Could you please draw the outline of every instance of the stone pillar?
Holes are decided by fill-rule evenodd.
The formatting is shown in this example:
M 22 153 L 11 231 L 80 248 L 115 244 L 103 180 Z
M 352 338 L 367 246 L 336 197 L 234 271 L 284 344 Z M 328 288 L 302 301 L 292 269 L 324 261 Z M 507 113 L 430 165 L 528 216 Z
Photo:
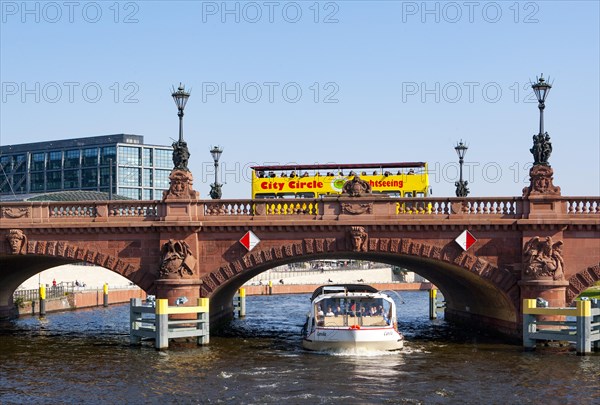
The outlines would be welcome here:
M 529 219 L 554 217 L 562 215 L 566 213 L 564 202 L 560 199 L 561 193 L 560 187 L 553 185 L 553 171 L 551 167 L 543 165 L 536 165 L 531 168 L 530 173 L 530 186 L 523 188 L 523 196 L 525 200 L 524 214 Z
M 520 281 L 519 284 L 521 291 L 521 304 L 523 299 L 532 299 L 541 298 L 549 302 L 549 307 L 566 307 L 566 290 L 569 284 L 569 281 L 538 280 L 531 280 L 529 281 Z
M 200 298 L 200 287 L 202 283 L 200 280 L 186 279 L 160 279 L 155 281 L 156 291 L 156 299 L 168 299 L 169 303 L 169 306 L 175 306 L 177 298 L 182 297 L 186 297 L 188 301 L 183 306 L 195 306 L 198 298 Z

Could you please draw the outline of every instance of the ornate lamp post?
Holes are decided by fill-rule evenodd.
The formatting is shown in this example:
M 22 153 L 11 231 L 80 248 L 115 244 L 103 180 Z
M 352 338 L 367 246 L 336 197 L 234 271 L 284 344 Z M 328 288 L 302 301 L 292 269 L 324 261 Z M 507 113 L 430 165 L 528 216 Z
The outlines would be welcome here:
M 183 138 L 183 123 L 184 109 L 190 96 L 190 92 L 186 92 L 184 87 L 181 83 L 177 90 L 173 89 L 172 96 L 178 108 L 179 126 L 179 139 L 177 142 L 173 142 L 173 157 L 174 169 L 189 171 L 187 166 L 190 155 L 187 145 Z
M 542 73 L 539 78 L 537 83 L 532 84 L 532 88 L 538 101 L 538 107 L 540 111 L 540 125 L 539 134 L 533 136 L 533 146 L 530 150 L 534 158 L 534 166 L 539 165 L 550 166 L 548 160 L 552 151 L 552 147 L 548 133 L 544 131 L 544 118 L 543 114 L 545 107 L 545 100 L 552 86 L 548 83 L 546 83 Z
M 221 155 L 224 150 L 218 146 L 214 146 L 210 151 L 214 162 L 215 172 L 215 180 L 213 184 L 211 184 L 211 188 L 210 195 L 212 199 L 221 199 L 222 195 L 222 189 L 221 191 L 222 184 L 218 184 L 218 163 Z
M 456 197 L 467 197 L 469 193 L 469 189 L 467 188 L 468 182 L 463 180 L 463 169 L 464 157 L 468 148 L 461 140 L 454 148 L 459 158 L 460 174 L 458 182 L 455 182 L 456 190 Z
M 530 150 L 533 156 L 534 160 L 533 166 L 530 171 L 530 186 L 523 189 L 523 196 L 533 198 L 556 195 L 554 196 L 561 196 L 560 187 L 553 185 L 553 171 L 548 161 L 552 151 L 552 145 L 548 133 L 544 131 L 544 127 L 543 112 L 545 108 L 545 101 L 552 86 L 544 80 L 543 73 L 532 86 L 534 92 L 538 101 L 538 107 L 540 111 L 540 120 L 539 133 L 533 136 L 533 146 Z

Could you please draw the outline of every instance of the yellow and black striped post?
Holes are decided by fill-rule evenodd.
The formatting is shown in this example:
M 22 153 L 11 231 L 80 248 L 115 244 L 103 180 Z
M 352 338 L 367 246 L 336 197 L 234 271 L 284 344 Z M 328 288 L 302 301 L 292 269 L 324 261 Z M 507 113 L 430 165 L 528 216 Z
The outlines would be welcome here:
M 169 314 L 168 299 L 156 299 L 155 314 L 155 330 L 156 334 L 155 339 L 155 348 L 158 350 L 168 348 L 169 342 L 169 331 L 168 326 Z
M 109 300 L 108 299 L 108 285 L 106 282 L 103 286 L 103 307 L 108 307 Z
M 39 289 L 39 296 L 40 306 L 39 315 L 43 317 L 46 313 L 46 288 L 44 285 L 40 284 Z
M 240 288 L 239 291 L 239 317 L 242 318 L 246 316 L 246 293 L 245 288 Z
M 272 295 L 273 283 L 270 279 L 269 281 L 268 286 L 268 295 Z
M 437 309 L 436 305 L 437 297 L 437 289 L 432 287 L 429 291 L 429 315 L 430 319 L 436 319 L 437 317 Z

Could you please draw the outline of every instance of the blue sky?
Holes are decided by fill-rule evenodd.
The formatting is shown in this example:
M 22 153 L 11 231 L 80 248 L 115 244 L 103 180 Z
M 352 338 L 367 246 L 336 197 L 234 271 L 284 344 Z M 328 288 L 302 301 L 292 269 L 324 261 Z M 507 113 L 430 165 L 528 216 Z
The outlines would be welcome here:
M 434 196 L 453 196 L 457 172 L 455 145 L 461 138 L 469 144 L 465 168 L 470 181 L 471 196 L 519 196 L 527 181 L 533 135 L 538 132 L 539 113 L 528 83 L 542 73 L 554 83 L 546 103 L 545 126 L 555 147 L 550 160 L 563 195 L 600 195 L 600 131 L 599 122 L 600 32 L 599 1 L 469 2 L 351 1 L 287 1 L 227 2 L 188 1 L 26 2 L 1 0 L 0 71 L 2 86 L 0 136 L 1 145 L 118 133 L 144 134 L 146 143 L 169 145 L 178 135 L 177 111 L 169 92 L 181 81 L 193 91 L 185 111 L 184 135 L 191 150 L 190 166 L 195 178 L 195 188 L 206 198 L 213 178 L 210 148 L 214 143 L 224 147 L 221 163 L 224 198 L 249 198 L 248 167 L 254 163 L 338 163 L 429 161 Z

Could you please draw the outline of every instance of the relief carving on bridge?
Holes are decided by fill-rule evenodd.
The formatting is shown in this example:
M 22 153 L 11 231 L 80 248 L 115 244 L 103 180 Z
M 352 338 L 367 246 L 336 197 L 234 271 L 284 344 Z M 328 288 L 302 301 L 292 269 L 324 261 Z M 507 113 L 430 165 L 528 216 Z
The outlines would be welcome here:
M 9 218 L 15 219 L 23 217 L 29 217 L 30 211 L 31 210 L 27 207 L 7 207 L 3 208 L 3 216 Z
M 163 201 L 167 200 L 182 199 L 198 199 L 200 194 L 192 189 L 193 179 L 191 172 L 183 170 L 173 170 L 169 176 L 170 182 L 170 186 L 168 190 L 163 192 Z
M 27 241 L 27 237 L 22 230 L 18 229 L 10 229 L 6 238 L 9 244 L 10 248 L 12 254 L 23 254 L 27 253 L 27 248 L 28 244 Z
M 342 193 L 348 195 L 352 197 L 359 197 L 366 194 L 371 194 L 372 190 L 371 186 L 367 181 L 363 180 L 358 176 L 356 176 L 351 180 L 346 182 L 343 186 Z
M 542 238 L 537 236 L 530 239 L 525 245 L 523 249 L 523 280 L 536 280 L 551 279 L 556 281 L 564 279 L 564 261 L 562 255 L 562 241 L 558 241 L 554 243 L 551 237 Z
M 560 196 L 561 192 L 560 187 L 553 185 L 553 170 L 549 166 L 537 165 L 531 168 L 530 173 L 530 186 L 523 189 L 523 197 L 527 197 L 531 195 L 539 195 Z
M 364 227 L 358 226 L 352 226 L 347 233 L 347 248 L 355 252 L 366 252 L 368 249 L 368 234 Z
M 193 276 L 197 261 L 191 252 L 189 245 L 184 241 L 175 241 L 171 239 L 163 245 L 161 251 L 162 257 L 159 272 L 159 278 L 188 278 Z
M 371 215 L 373 211 L 373 203 L 342 203 L 341 206 L 342 214 L 358 215 L 366 213 Z

